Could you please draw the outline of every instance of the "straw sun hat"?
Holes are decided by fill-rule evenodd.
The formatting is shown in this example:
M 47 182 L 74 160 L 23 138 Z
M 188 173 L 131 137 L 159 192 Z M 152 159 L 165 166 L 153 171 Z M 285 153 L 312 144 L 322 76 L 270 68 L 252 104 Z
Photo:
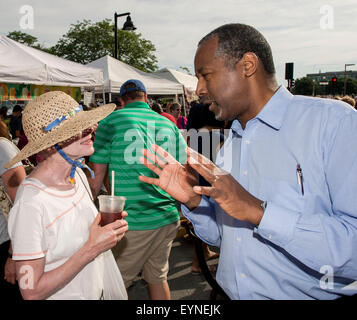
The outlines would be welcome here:
M 108 104 L 94 109 L 90 111 L 82 111 L 77 101 L 67 94 L 60 91 L 52 91 L 41 95 L 29 102 L 23 112 L 22 119 L 23 130 L 28 140 L 28 144 L 12 159 L 5 166 L 7 169 L 17 162 L 26 158 L 58 143 L 66 140 L 76 135 L 82 131 L 90 127 L 110 114 L 115 108 L 115 104 Z

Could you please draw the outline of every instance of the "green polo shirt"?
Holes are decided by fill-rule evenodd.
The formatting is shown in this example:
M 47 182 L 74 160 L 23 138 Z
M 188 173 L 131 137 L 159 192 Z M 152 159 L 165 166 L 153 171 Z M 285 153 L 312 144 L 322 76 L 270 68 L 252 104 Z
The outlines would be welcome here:
M 110 184 L 112 177 L 111 171 L 115 171 L 115 195 L 126 196 L 125 209 L 128 213 L 127 219 L 130 230 L 146 230 L 155 229 L 177 221 L 179 216 L 175 200 L 159 187 L 142 182 L 137 178 L 141 175 L 152 177 L 158 177 L 153 172 L 140 163 L 139 159 L 142 155 L 141 151 L 143 148 L 150 149 L 151 144 L 157 144 L 174 156 L 179 162 L 184 163 L 186 159 L 186 143 L 176 125 L 166 118 L 151 110 L 146 102 L 134 102 L 127 105 L 122 109 L 115 111 L 100 122 L 95 137 L 94 146 L 95 152 L 90 158 L 91 162 L 109 165 L 109 172 Z

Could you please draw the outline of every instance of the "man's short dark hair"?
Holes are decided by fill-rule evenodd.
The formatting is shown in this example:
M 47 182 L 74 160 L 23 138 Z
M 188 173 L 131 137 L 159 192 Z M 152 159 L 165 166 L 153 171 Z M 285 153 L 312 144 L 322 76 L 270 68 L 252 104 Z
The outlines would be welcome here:
M 233 68 L 236 64 L 243 56 L 245 53 L 250 52 L 255 53 L 262 63 L 267 74 L 275 74 L 275 68 L 271 49 L 269 44 L 262 34 L 254 28 L 248 25 L 236 23 L 237 24 L 227 24 L 219 27 L 214 30 L 201 39 L 197 46 L 199 46 L 203 43 L 216 37 L 218 37 L 218 46 L 216 52 L 216 57 L 224 57 L 227 68 Z
M 153 111 L 154 111 L 160 114 L 163 112 L 161 105 L 157 103 L 153 103 L 151 107 Z
M 18 111 L 22 112 L 23 110 L 21 106 L 19 105 L 15 105 L 12 112 L 20 112 Z

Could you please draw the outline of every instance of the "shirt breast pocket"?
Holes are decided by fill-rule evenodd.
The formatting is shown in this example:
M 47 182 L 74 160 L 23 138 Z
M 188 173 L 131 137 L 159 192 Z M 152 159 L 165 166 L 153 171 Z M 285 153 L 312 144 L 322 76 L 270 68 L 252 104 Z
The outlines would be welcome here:
M 260 185 L 258 198 L 265 201 L 269 202 L 273 202 L 275 204 L 288 209 L 301 212 L 304 208 L 305 204 L 305 200 L 307 191 L 304 184 L 304 196 L 301 188 L 297 181 L 293 182 L 292 181 L 280 180 L 269 178 L 263 178 Z

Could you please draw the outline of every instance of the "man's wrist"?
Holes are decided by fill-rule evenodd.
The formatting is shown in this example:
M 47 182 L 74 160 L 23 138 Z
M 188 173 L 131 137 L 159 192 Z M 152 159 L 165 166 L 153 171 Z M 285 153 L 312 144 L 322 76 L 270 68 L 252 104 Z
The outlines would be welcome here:
M 257 200 L 259 201 L 252 207 L 254 208 L 251 212 L 249 221 L 254 225 L 257 227 L 259 226 L 260 222 L 263 217 L 267 203 L 266 201 Z
M 266 209 L 267 203 L 267 202 L 268 201 L 263 201 L 263 203 L 262 201 L 260 205 L 263 211 L 263 215 Z
M 185 204 L 187 208 L 191 211 L 192 211 L 198 207 L 201 201 L 202 197 L 199 195 L 196 196 L 192 198 L 187 202 Z
M 266 209 L 267 203 L 267 201 L 263 201 L 261 202 L 260 203 L 260 208 L 257 221 L 255 222 L 257 223 L 254 223 L 256 227 L 258 227 L 260 223 L 261 219 L 262 219 Z

